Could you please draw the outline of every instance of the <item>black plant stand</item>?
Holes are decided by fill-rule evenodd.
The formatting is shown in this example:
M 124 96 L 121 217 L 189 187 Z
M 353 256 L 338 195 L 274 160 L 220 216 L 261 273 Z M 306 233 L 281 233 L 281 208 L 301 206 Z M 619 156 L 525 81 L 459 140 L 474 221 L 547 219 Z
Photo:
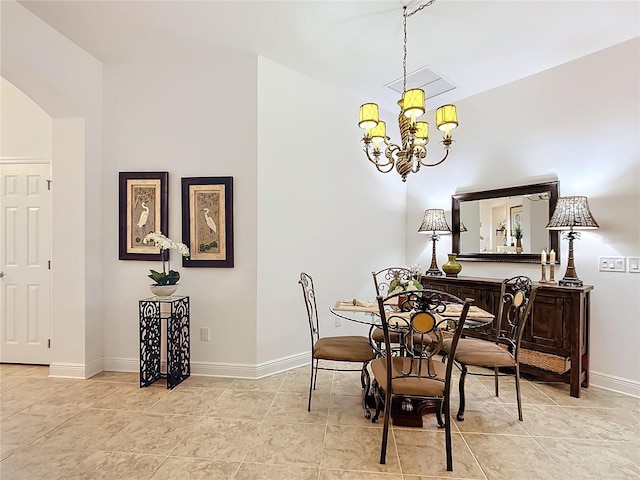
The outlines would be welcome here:
M 160 378 L 167 378 L 167 388 L 172 389 L 190 376 L 190 339 L 189 296 L 172 296 L 167 298 L 151 297 L 139 301 L 140 341 L 140 387 L 146 387 Z M 161 374 L 161 329 L 163 320 L 166 320 L 167 340 L 167 374 Z

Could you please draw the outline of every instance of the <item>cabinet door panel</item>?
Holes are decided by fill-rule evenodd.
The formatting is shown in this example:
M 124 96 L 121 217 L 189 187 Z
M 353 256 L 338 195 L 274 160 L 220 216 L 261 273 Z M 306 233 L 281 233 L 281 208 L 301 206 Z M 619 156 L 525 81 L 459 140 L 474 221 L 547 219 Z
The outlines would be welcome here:
M 561 349 L 564 348 L 563 342 L 565 327 L 565 313 L 568 307 L 566 298 L 541 295 L 538 295 L 534 304 L 533 309 L 523 336 L 523 341 L 532 343 Z

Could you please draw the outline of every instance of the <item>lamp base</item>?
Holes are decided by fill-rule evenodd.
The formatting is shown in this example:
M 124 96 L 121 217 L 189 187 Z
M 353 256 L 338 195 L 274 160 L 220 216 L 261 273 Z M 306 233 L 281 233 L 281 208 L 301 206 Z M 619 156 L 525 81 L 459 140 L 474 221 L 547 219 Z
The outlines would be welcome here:
M 566 278 L 566 277 L 560 280 L 559 280 L 558 284 L 561 286 L 578 287 L 582 287 L 583 285 L 583 281 L 577 278 Z
M 430 268 L 430 269 L 426 271 L 426 275 L 435 276 L 442 276 L 443 274 L 444 273 L 440 270 L 436 268 Z

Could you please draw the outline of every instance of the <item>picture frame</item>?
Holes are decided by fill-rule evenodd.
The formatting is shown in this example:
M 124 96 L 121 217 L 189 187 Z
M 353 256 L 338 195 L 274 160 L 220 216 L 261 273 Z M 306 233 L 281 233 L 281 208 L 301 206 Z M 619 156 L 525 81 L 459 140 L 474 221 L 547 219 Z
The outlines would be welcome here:
M 182 207 L 182 241 L 190 248 L 190 256 L 182 258 L 182 266 L 187 267 L 207 267 L 234 268 L 233 200 L 233 177 L 224 177 L 186 177 L 181 179 Z
M 523 222 L 523 205 L 518 205 L 510 207 L 510 227 L 511 235 L 514 235 L 514 231 L 517 224 L 519 224 L 522 228 Z
M 119 172 L 119 260 L 141 260 L 150 261 L 161 260 L 160 249 L 153 244 L 144 244 L 143 239 L 149 232 L 160 231 L 166 235 L 168 231 L 168 172 Z

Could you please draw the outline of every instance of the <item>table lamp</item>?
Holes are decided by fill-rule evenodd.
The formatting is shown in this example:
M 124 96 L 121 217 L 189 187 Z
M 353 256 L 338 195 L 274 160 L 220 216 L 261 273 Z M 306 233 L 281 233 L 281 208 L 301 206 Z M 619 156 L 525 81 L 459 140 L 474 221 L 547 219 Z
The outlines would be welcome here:
M 580 233 L 573 230 L 590 229 L 597 229 L 599 226 L 591 214 L 586 196 L 570 196 L 558 198 L 554 213 L 546 226 L 548 230 L 569 230 L 563 233 L 563 237 L 569 240 L 568 262 L 566 271 L 563 279 L 559 281 L 559 285 L 564 286 L 574 286 L 579 287 L 583 286 L 583 282 L 577 276 L 574 263 L 573 244 L 573 240 L 580 237 Z
M 443 209 L 427 209 L 425 211 L 423 220 L 418 230 L 419 233 L 429 233 L 432 241 L 432 258 L 430 267 L 425 274 L 439 277 L 444 274 L 438 267 L 436 259 L 436 243 L 439 239 L 438 233 L 451 233 L 450 229 L 447 223 Z

